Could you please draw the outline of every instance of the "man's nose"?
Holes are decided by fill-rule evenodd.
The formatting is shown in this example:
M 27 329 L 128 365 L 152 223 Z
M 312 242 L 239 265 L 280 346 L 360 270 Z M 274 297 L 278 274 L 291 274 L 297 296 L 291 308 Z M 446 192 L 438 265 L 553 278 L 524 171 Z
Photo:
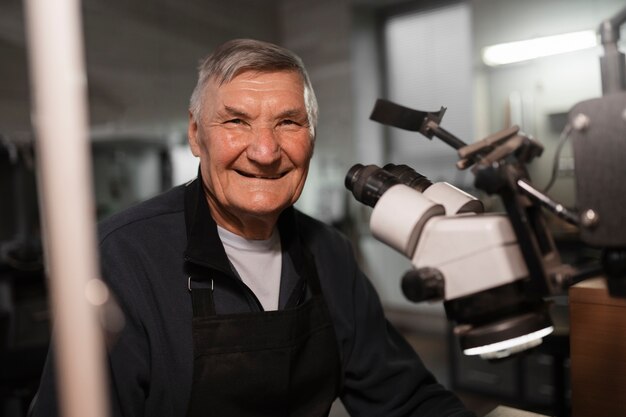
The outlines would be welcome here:
M 256 129 L 255 130 L 251 142 L 248 147 L 247 152 L 248 158 L 260 164 L 271 164 L 279 159 L 281 152 L 280 145 L 277 134 L 272 127 L 261 127 Z

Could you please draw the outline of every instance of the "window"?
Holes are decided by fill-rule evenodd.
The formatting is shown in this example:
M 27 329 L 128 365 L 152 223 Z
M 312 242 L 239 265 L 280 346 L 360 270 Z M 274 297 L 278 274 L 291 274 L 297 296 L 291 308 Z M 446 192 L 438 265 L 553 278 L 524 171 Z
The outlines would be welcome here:
M 387 21 L 384 30 L 384 40 L 387 68 L 387 97 L 396 103 L 419 110 L 436 111 L 442 106 L 448 107 L 441 126 L 468 143 L 473 141 L 472 80 L 472 51 L 471 10 L 468 4 L 456 4 L 437 9 L 393 16 Z M 434 137 L 432 142 L 417 133 L 390 128 L 390 162 L 407 164 L 433 181 L 446 180 L 460 186 L 469 185 L 473 179 L 471 175 L 456 169 L 455 164 L 458 158 L 454 149 Z

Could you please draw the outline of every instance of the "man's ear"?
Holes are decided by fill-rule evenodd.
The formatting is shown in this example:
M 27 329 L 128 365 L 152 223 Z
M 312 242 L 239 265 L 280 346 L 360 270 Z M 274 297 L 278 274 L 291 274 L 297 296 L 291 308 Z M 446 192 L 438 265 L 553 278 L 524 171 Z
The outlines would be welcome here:
M 198 124 L 194 116 L 191 111 L 189 111 L 188 132 L 188 140 L 193 156 L 199 157 L 200 153 L 198 133 Z

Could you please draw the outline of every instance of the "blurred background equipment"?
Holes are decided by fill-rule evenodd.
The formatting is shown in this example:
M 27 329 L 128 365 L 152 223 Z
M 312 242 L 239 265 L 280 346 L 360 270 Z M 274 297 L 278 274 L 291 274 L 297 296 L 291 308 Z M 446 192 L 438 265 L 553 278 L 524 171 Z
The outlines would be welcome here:
M 12 138 L 0 135 L 0 193 L 2 200 L 0 207 L 0 415 L 6 416 L 23 415 L 38 385 L 38 379 L 46 357 L 49 340 L 49 314 L 47 306 L 47 293 L 44 280 L 43 257 L 40 234 L 35 177 L 34 155 L 31 141 L 28 137 Z

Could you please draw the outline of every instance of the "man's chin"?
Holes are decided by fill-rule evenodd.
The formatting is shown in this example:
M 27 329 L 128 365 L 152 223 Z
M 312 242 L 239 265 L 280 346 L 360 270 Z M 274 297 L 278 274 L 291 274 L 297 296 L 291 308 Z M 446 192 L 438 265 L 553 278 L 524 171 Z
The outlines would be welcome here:
M 239 209 L 253 214 L 254 213 L 260 215 L 266 214 L 269 215 L 282 212 L 284 209 L 292 204 L 292 200 L 291 196 L 268 192 L 251 192 L 249 193 L 243 193 L 235 200 Z
M 241 215 L 254 218 L 261 220 L 265 219 L 269 220 L 276 219 L 288 205 L 279 205 L 281 206 L 267 207 L 242 207 L 237 210 Z
M 251 199 L 247 201 L 243 201 L 235 207 L 233 207 L 233 211 L 240 213 L 242 215 L 261 219 L 265 218 L 270 219 L 276 219 L 284 209 L 291 205 L 291 202 L 282 200 L 281 201 L 260 199 L 256 200 Z

